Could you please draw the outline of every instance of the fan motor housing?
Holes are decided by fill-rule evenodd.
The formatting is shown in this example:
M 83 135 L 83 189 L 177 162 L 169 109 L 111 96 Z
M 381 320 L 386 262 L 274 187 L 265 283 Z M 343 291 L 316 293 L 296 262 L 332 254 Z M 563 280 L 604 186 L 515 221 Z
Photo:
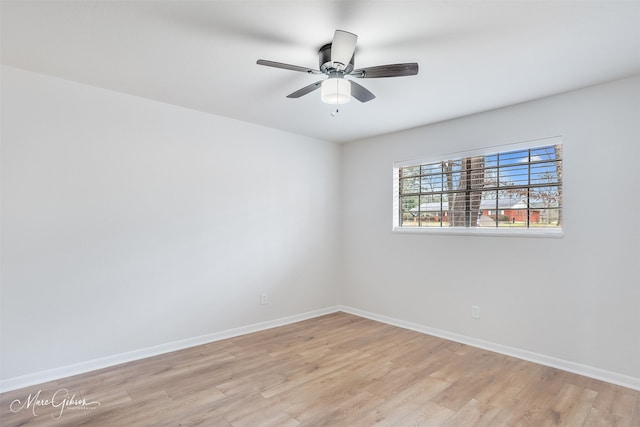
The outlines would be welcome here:
M 332 44 L 328 43 L 320 48 L 319 53 L 319 69 L 325 74 L 330 74 L 331 72 L 336 70 L 336 68 L 331 60 L 331 50 Z M 354 68 L 354 62 L 355 52 L 349 63 L 344 70 L 344 74 L 349 74 Z

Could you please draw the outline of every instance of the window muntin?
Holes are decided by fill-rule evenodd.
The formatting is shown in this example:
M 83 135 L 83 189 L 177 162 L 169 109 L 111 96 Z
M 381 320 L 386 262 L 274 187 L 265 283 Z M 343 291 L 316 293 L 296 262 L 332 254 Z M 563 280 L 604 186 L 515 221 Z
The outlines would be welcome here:
M 432 161 L 403 162 L 394 169 L 396 181 L 394 223 L 395 230 L 428 230 L 438 229 L 461 230 L 531 230 L 562 231 L 562 145 L 557 137 L 544 141 L 549 144 L 514 148 L 491 153 L 465 153 Z

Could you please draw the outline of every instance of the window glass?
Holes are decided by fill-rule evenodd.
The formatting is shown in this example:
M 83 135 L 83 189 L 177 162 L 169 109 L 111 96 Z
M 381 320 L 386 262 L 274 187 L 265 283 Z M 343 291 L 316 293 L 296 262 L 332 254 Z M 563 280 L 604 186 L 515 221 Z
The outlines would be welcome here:
M 395 227 L 467 229 L 562 229 L 562 145 L 558 143 L 483 154 L 472 153 L 444 160 L 417 162 L 413 164 L 406 162 L 395 170 L 399 185 L 395 196 L 399 212 Z

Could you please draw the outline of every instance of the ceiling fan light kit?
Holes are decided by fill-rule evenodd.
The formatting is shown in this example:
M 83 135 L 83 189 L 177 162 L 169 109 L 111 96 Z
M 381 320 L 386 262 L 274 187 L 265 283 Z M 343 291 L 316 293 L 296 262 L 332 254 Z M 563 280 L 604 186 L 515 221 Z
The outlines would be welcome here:
M 345 104 L 351 100 L 351 83 L 343 77 L 330 77 L 321 83 L 321 99 L 324 103 L 336 105 Z
M 358 35 L 337 29 L 332 42 L 321 47 L 318 53 L 319 57 L 319 70 L 267 60 L 259 59 L 256 64 L 312 74 L 325 74 L 327 78 L 311 84 L 288 95 L 287 98 L 299 98 L 321 87 L 321 100 L 326 103 L 336 105 L 347 103 L 353 97 L 362 102 L 368 102 L 376 97 L 370 91 L 357 83 L 346 79 L 346 76 L 358 78 L 376 78 L 410 76 L 418 74 L 418 63 L 391 64 L 360 69 L 354 69 L 355 49 Z

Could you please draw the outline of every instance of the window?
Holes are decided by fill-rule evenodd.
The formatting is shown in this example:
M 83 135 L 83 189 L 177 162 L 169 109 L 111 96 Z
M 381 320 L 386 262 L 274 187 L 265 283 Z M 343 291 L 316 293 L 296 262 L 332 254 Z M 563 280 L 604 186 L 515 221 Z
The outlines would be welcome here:
M 487 234 L 499 234 L 562 235 L 562 144 L 558 137 L 533 142 L 462 153 L 425 160 L 396 162 L 394 166 L 394 230 L 399 231 Z

